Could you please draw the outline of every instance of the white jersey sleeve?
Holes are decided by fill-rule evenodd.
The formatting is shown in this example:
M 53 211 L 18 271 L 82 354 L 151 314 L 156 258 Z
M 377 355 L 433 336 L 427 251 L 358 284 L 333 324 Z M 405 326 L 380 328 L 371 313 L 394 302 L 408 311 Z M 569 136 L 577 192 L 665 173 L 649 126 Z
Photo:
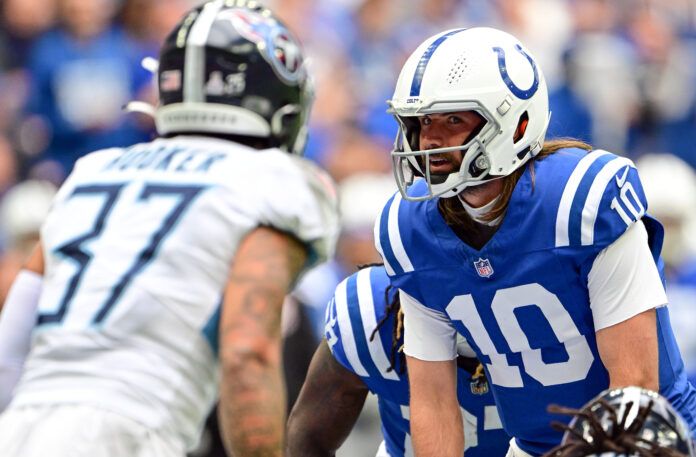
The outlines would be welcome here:
M 457 335 L 456 331 L 446 316 L 426 307 L 401 289 L 399 295 L 401 304 L 404 314 L 404 352 L 409 356 L 426 361 L 448 361 L 457 358 Z
M 310 253 L 308 267 L 322 262 L 333 256 L 339 228 L 337 193 L 332 179 L 322 170 L 310 162 L 295 156 L 287 155 L 278 163 L 279 167 L 271 170 L 267 178 L 269 184 L 266 197 L 258 202 L 258 216 L 261 223 L 292 234 L 308 246 Z
M 630 227 L 623 235 L 597 255 L 588 276 L 588 286 L 595 330 L 600 330 L 622 322 L 640 313 L 667 304 L 667 297 L 659 273 L 648 246 L 646 229 L 643 222 L 639 221 Z

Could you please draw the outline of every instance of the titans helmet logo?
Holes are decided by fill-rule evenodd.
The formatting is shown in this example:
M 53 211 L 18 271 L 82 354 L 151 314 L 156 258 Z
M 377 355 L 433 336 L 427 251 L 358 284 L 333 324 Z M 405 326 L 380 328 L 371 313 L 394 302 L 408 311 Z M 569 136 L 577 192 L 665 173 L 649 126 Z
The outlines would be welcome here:
M 298 43 L 286 28 L 272 18 L 241 9 L 231 9 L 220 13 L 219 18 L 230 20 L 239 34 L 248 40 L 256 44 L 257 48 L 262 56 L 271 66 L 277 75 L 286 83 L 295 84 L 303 81 L 306 75 L 300 47 Z

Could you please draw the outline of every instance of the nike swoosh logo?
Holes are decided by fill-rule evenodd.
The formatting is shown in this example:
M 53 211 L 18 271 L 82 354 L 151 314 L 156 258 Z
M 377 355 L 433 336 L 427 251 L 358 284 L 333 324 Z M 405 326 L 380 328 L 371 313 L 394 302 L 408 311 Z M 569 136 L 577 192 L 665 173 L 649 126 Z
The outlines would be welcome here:
M 617 185 L 620 189 L 625 184 L 630 166 L 626 165 L 624 169 L 623 175 L 620 179 L 618 176 L 615 177 Z

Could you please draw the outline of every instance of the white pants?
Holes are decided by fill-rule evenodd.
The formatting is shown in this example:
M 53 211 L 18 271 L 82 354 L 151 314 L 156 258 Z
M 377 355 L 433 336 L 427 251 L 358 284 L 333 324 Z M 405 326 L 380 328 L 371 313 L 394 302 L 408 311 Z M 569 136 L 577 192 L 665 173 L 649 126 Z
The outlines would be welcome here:
M 185 457 L 185 450 L 179 439 L 164 436 L 130 419 L 102 409 L 81 405 L 48 405 L 10 408 L 0 417 L 0 456 L 7 457 Z
M 510 439 L 510 444 L 506 457 L 534 457 L 529 454 L 521 449 L 519 447 L 516 443 L 514 438 Z
M 405 445 L 405 451 L 403 455 L 405 457 L 413 457 L 414 453 L 412 447 L 411 440 L 410 436 L 407 435 L 404 445 Z M 378 449 L 375 457 L 392 457 L 387 450 L 386 446 L 386 442 L 383 440 L 380 445 Z
M 390 456 L 386 449 L 386 445 L 385 441 L 382 441 L 378 449 L 375 457 L 390 457 Z

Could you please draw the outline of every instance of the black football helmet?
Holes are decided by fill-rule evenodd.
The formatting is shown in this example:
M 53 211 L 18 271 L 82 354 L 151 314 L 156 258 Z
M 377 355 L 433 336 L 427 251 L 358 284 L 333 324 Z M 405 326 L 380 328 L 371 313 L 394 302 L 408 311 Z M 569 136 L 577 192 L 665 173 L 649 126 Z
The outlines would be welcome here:
M 606 390 L 578 411 L 564 410 L 564 408 L 552 407 L 549 411 L 575 415 L 566 429 L 561 446 L 546 456 L 566 456 L 575 455 L 608 457 L 613 456 L 676 456 L 695 457 L 696 452 L 687 423 L 664 397 L 653 391 L 637 387 Z
M 158 75 L 160 102 L 154 113 L 157 131 L 162 136 L 197 133 L 249 138 L 265 147 L 276 147 L 291 153 L 302 154 L 306 139 L 308 118 L 313 95 L 299 42 L 283 24 L 269 10 L 253 0 L 217 0 L 208 2 L 189 12 L 167 38 L 160 52 Z

